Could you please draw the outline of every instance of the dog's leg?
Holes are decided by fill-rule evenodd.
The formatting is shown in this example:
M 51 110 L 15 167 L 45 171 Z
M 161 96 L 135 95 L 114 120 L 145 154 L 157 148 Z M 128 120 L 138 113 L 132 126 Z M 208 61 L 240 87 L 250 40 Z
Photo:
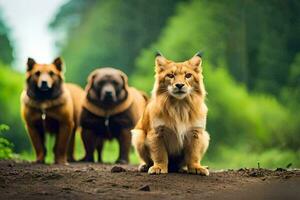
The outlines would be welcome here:
M 71 137 L 72 131 L 74 127 L 74 123 L 72 122 L 67 123 L 65 122 L 61 122 L 58 135 L 56 136 L 55 147 L 55 163 L 58 164 L 67 164 L 67 155 L 68 145 Z
M 153 166 L 149 168 L 148 173 L 151 174 L 155 174 L 168 173 L 168 154 L 164 143 L 163 132 L 161 129 L 155 129 L 157 130 L 153 130 L 149 131 L 147 136 L 147 140 L 149 147 L 151 159 L 153 160 Z
M 74 154 L 75 144 L 76 129 L 75 127 L 72 131 L 72 136 L 71 134 L 70 140 L 68 146 L 68 154 L 67 152 L 68 159 L 67 157 L 68 162 L 75 162 Z
M 97 137 L 97 142 L 96 146 L 98 155 L 98 162 L 101 163 L 103 162 L 102 157 L 102 151 L 104 143 L 104 139 L 100 136 Z
M 45 143 L 45 134 L 42 128 L 34 125 L 35 124 L 27 124 L 27 129 L 31 139 L 36 155 L 36 163 L 45 163 L 46 150 Z
M 119 149 L 119 156 L 116 162 L 117 163 L 121 164 L 125 164 L 129 162 L 129 155 L 131 144 L 131 137 L 130 130 L 126 129 L 122 129 L 118 138 L 117 137 L 120 148 Z
M 82 129 L 82 133 L 81 135 L 85 150 L 85 154 L 84 158 L 81 159 L 81 161 L 86 162 L 94 162 L 94 152 L 96 147 L 97 137 L 97 136 L 94 130 L 88 129 Z
M 185 161 L 187 165 L 189 174 L 190 173 L 209 176 L 209 171 L 205 167 L 201 166 L 200 162 L 208 147 L 209 143 L 209 137 L 208 133 L 204 130 L 200 128 L 199 129 L 195 129 L 190 132 L 184 144 Z

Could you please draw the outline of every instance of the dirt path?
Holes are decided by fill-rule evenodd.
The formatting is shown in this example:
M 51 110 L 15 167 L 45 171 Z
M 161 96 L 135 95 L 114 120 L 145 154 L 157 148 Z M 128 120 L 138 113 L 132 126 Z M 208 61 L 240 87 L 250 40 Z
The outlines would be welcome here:
M 18 163 L 11 161 L 0 161 L 0 199 L 63 199 L 153 199 L 183 199 L 187 200 L 194 199 L 300 199 L 300 170 L 287 171 L 279 169 L 275 171 L 259 169 L 261 170 L 256 170 L 241 169 L 237 171 L 232 170 L 220 172 L 214 172 L 208 177 L 186 174 L 151 175 L 137 172 L 135 166 L 121 166 L 126 172 L 112 173 L 111 170 L 114 165 L 90 164 L 73 164 L 68 166 L 50 165 L 37 165 L 26 163 Z

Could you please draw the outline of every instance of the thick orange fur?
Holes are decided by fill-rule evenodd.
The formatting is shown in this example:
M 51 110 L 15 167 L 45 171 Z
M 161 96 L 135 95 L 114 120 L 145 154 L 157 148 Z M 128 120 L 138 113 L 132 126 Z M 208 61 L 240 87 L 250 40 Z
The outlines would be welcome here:
M 178 63 L 167 59 L 159 55 L 156 58 L 155 72 L 156 71 L 154 87 L 152 93 L 152 97 L 143 115 L 134 130 L 132 130 L 133 137 L 132 141 L 141 159 L 140 171 L 147 171 L 151 174 L 168 173 L 170 165 L 177 165 L 175 168 L 179 170 L 187 165 L 188 172 L 198 174 L 205 175 L 209 174 L 208 170 L 199 163 L 208 147 L 209 141 L 209 135 L 205 130 L 207 111 L 205 100 L 206 92 L 204 87 L 201 64 L 201 58 L 197 55 L 187 61 Z M 170 163 L 172 157 L 179 157 L 175 163 Z
M 43 75 L 44 79 L 50 86 L 59 80 L 63 80 L 63 75 L 62 70 L 55 65 L 55 63 L 49 64 L 39 64 L 29 59 L 28 62 L 28 68 L 26 74 L 26 86 L 21 95 L 21 113 L 24 120 L 30 138 L 36 154 L 36 163 L 44 163 L 46 154 L 45 139 L 45 135 L 47 132 L 55 134 L 56 139 L 54 148 L 53 148 L 55 156 L 55 163 L 61 164 L 65 164 L 69 161 L 74 161 L 73 153 L 74 149 L 74 141 L 76 129 L 79 124 L 79 119 L 83 100 L 85 96 L 85 91 L 78 86 L 73 84 L 67 84 L 61 81 L 61 94 L 52 99 L 37 100 L 32 98 L 28 94 L 28 80 L 31 79 L 33 84 L 34 83 L 38 84 Z M 38 77 L 37 73 L 41 74 Z M 43 112 L 44 114 L 44 120 L 43 117 Z

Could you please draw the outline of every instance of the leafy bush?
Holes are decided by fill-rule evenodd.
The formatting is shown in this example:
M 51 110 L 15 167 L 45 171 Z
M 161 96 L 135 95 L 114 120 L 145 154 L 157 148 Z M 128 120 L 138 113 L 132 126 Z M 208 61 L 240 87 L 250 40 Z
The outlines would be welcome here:
M 5 136 L 8 140 L 15 144 L 14 151 L 19 152 L 25 149 L 29 149 L 30 143 L 22 122 L 20 112 L 20 95 L 23 88 L 24 80 L 23 75 L 7 67 L 5 67 L 0 64 L 0 86 L 1 90 L 0 95 L 0 123 L 7 124 L 10 128 Z
M 13 148 L 13 144 L 6 139 L 2 137 L 1 138 L 2 133 L 9 130 L 9 127 L 7 125 L 1 124 L 0 125 L 0 160 L 5 159 L 13 158 L 12 157 L 13 153 L 12 148 Z

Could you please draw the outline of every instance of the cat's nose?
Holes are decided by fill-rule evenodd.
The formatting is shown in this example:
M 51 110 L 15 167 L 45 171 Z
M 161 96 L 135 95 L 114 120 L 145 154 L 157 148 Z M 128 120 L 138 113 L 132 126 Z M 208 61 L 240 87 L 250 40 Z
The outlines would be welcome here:
M 185 85 L 181 83 L 178 83 L 174 85 L 179 89 L 180 89 Z

